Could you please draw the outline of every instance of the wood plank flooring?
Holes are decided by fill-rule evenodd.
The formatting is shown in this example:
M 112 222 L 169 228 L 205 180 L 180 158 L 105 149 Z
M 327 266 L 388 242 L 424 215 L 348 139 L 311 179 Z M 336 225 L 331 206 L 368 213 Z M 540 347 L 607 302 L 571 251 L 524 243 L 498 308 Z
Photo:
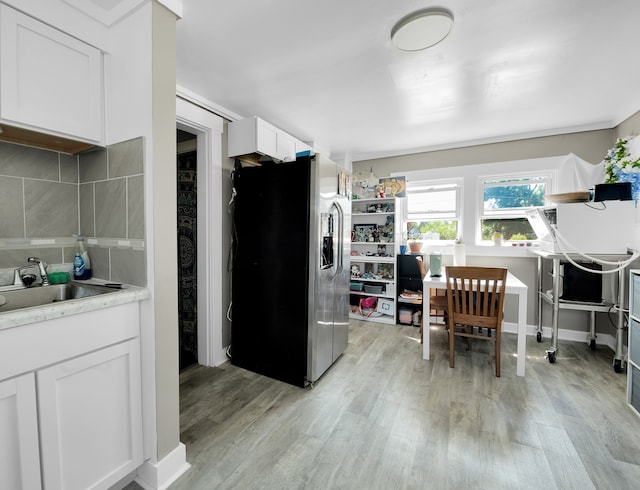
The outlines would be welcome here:
M 592 352 L 586 344 L 560 341 L 556 365 L 543 359 L 548 340 L 540 344 L 528 337 L 526 378 L 515 377 L 515 335 L 503 334 L 502 378 L 496 378 L 492 359 L 493 343 L 476 341 L 469 353 L 463 340 L 457 343 L 456 369 L 449 369 L 446 333 L 439 328 L 431 331 L 433 361 L 422 361 L 417 328 L 351 321 L 349 349 L 312 389 L 301 389 L 237 368 L 228 363 L 220 368 L 192 367 L 180 375 L 182 436 L 192 468 L 169 488 L 176 490 L 219 489 L 503 489 L 640 489 L 640 419 L 625 403 L 626 374 L 616 374 L 611 366 L 613 351 L 602 345 Z

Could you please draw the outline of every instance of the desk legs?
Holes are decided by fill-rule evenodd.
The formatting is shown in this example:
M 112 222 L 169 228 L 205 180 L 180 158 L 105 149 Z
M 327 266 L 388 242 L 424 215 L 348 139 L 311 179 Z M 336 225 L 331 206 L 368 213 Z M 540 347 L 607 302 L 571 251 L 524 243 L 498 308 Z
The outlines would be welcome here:
M 429 290 L 427 290 L 426 299 L 427 300 L 423 299 L 423 313 L 422 315 L 423 331 L 422 335 L 423 339 L 422 343 L 423 351 L 423 359 L 429 360 L 430 352 L 430 311 Z
M 552 276 L 553 286 L 552 290 L 553 298 L 552 321 L 551 346 L 546 351 L 547 357 L 550 363 L 554 363 L 556 359 L 558 348 L 558 330 L 559 308 L 559 279 L 560 259 L 555 257 L 552 261 Z
M 526 349 L 526 339 L 527 317 L 527 310 L 526 306 L 527 300 L 526 291 L 518 293 L 518 315 L 517 338 L 517 349 L 516 372 L 517 376 L 525 376 Z
M 624 315 L 624 300 L 626 295 L 625 290 L 625 284 L 624 269 L 617 272 L 618 278 L 618 296 L 617 301 L 618 305 L 618 313 L 616 333 L 616 349 L 613 363 L 615 372 L 618 373 L 622 372 L 623 354 Z

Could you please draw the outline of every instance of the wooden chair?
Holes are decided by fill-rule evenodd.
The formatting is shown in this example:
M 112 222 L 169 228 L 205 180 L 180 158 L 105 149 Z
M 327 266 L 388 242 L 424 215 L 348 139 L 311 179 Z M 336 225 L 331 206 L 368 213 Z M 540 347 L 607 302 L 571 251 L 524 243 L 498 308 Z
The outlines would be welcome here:
M 446 312 L 448 304 L 447 302 L 446 291 L 442 289 L 431 289 L 429 297 L 430 305 L 430 317 L 443 318 L 443 321 L 446 325 L 447 321 L 447 314 Z M 443 325 L 442 321 L 440 322 L 430 322 L 430 325 Z
M 501 329 L 503 317 L 504 295 L 507 273 L 507 268 L 498 268 L 463 266 L 447 266 L 446 271 L 448 327 L 449 333 L 450 367 L 454 368 L 455 346 L 455 336 L 492 341 L 495 345 L 495 354 L 496 376 L 500 378 Z M 474 327 L 488 328 L 488 335 L 474 332 Z

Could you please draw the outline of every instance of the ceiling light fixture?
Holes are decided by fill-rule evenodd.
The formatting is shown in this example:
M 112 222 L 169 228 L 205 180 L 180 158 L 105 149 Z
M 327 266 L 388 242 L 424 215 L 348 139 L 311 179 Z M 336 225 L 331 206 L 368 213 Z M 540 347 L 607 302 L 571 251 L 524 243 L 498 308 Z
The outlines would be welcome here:
M 391 38 L 394 45 L 399 49 L 405 51 L 418 51 L 435 45 L 445 39 L 451 30 L 453 25 L 453 17 L 452 13 L 444 9 L 435 9 L 431 8 L 417 11 L 401 19 L 393 28 L 391 32 Z

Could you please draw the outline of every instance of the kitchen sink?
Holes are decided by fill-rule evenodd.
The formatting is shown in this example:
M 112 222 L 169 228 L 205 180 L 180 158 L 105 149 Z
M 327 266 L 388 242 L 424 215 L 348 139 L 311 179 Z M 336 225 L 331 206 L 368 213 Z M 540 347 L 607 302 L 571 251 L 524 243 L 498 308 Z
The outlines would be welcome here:
M 42 306 L 58 302 L 73 300 L 111 293 L 118 291 L 120 289 L 92 284 L 85 284 L 74 282 L 69 283 L 44 286 L 39 286 L 9 291 L 0 292 L 0 313 L 20 309 Z

